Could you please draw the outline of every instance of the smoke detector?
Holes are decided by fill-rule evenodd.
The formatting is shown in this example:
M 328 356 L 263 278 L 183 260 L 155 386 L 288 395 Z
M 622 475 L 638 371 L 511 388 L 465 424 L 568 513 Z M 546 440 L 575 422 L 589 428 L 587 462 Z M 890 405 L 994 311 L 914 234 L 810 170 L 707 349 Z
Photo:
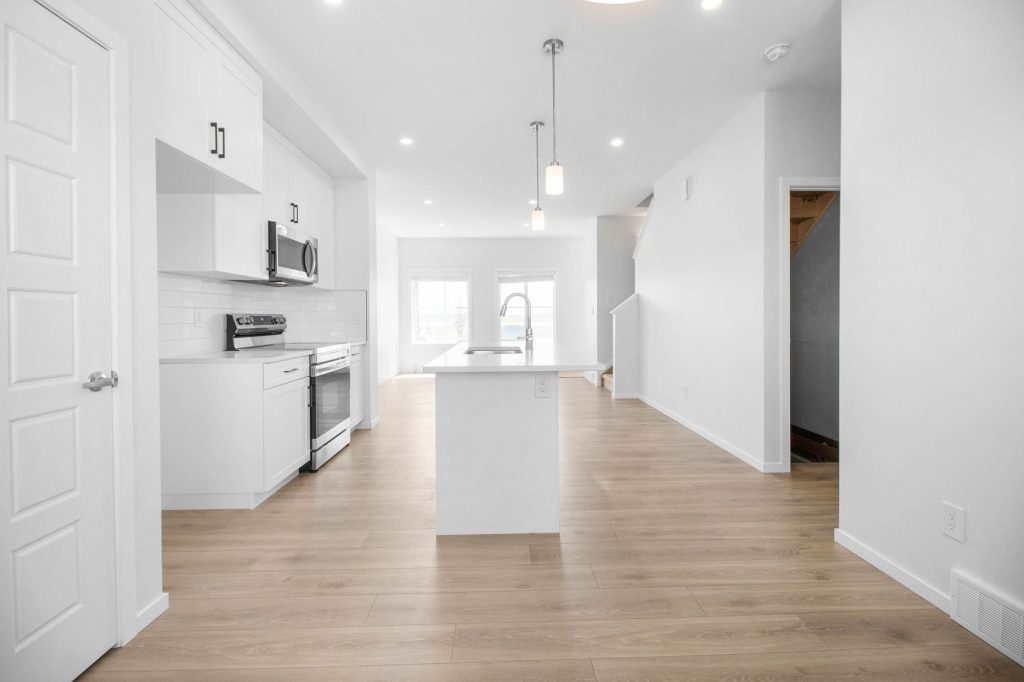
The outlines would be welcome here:
M 781 42 L 772 45 L 765 49 L 764 56 L 768 62 L 773 63 L 782 59 L 787 55 L 791 46 L 788 42 Z

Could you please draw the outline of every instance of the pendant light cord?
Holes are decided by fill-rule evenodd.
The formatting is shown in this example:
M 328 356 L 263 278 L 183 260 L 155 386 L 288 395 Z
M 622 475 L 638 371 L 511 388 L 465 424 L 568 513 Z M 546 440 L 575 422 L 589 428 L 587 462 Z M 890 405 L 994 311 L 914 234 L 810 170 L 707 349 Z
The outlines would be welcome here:
M 553 43 L 551 47 L 552 67 L 552 128 L 553 150 L 553 165 L 557 165 L 557 126 L 556 103 L 556 62 L 557 46 Z
M 540 124 L 534 124 L 535 136 L 536 160 L 535 168 L 536 184 L 536 193 L 537 199 L 536 206 L 539 211 L 541 209 L 540 196 L 541 196 L 540 187 L 540 167 L 539 144 L 539 132 Z

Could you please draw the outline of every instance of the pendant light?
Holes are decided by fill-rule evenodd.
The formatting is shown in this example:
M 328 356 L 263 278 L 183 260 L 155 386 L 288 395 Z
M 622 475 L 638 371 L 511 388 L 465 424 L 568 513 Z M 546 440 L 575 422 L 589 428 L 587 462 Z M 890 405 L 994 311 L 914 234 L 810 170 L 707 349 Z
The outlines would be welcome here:
M 544 42 L 544 49 L 551 54 L 552 76 L 552 128 L 553 150 L 552 163 L 546 168 L 545 181 L 545 190 L 547 195 L 555 196 L 564 194 L 564 172 L 557 159 L 557 129 L 556 106 L 556 55 L 564 49 L 564 44 L 562 40 L 555 38 L 551 38 Z
M 545 228 L 545 216 L 541 206 L 540 197 L 540 165 L 539 142 L 539 129 L 545 125 L 540 121 L 535 121 L 530 124 L 535 133 L 535 138 L 536 160 L 535 165 L 536 187 L 537 196 L 536 205 L 532 212 L 531 219 L 531 227 L 533 231 L 543 231 Z

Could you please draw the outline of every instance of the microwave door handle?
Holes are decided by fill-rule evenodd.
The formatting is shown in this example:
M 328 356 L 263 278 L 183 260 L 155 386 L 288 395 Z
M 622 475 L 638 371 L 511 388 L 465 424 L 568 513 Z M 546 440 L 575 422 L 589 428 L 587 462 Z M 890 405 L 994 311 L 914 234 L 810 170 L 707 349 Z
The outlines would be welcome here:
M 316 253 L 311 241 L 307 241 L 304 245 L 303 250 L 303 267 L 308 277 L 312 277 L 315 271 L 316 259 Z
M 311 277 L 317 274 L 318 270 L 318 252 L 316 248 L 310 243 L 310 250 L 312 254 L 313 259 L 313 263 L 312 272 L 309 273 Z

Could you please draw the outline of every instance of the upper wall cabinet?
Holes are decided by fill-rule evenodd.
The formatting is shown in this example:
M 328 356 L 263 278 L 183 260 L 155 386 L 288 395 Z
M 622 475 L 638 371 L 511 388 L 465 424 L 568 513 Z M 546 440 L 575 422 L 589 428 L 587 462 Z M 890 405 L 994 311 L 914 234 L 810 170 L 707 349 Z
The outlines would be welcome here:
M 263 93 L 261 77 L 183 0 L 155 0 L 156 134 L 158 145 L 158 191 L 165 192 L 259 193 L 263 188 Z

